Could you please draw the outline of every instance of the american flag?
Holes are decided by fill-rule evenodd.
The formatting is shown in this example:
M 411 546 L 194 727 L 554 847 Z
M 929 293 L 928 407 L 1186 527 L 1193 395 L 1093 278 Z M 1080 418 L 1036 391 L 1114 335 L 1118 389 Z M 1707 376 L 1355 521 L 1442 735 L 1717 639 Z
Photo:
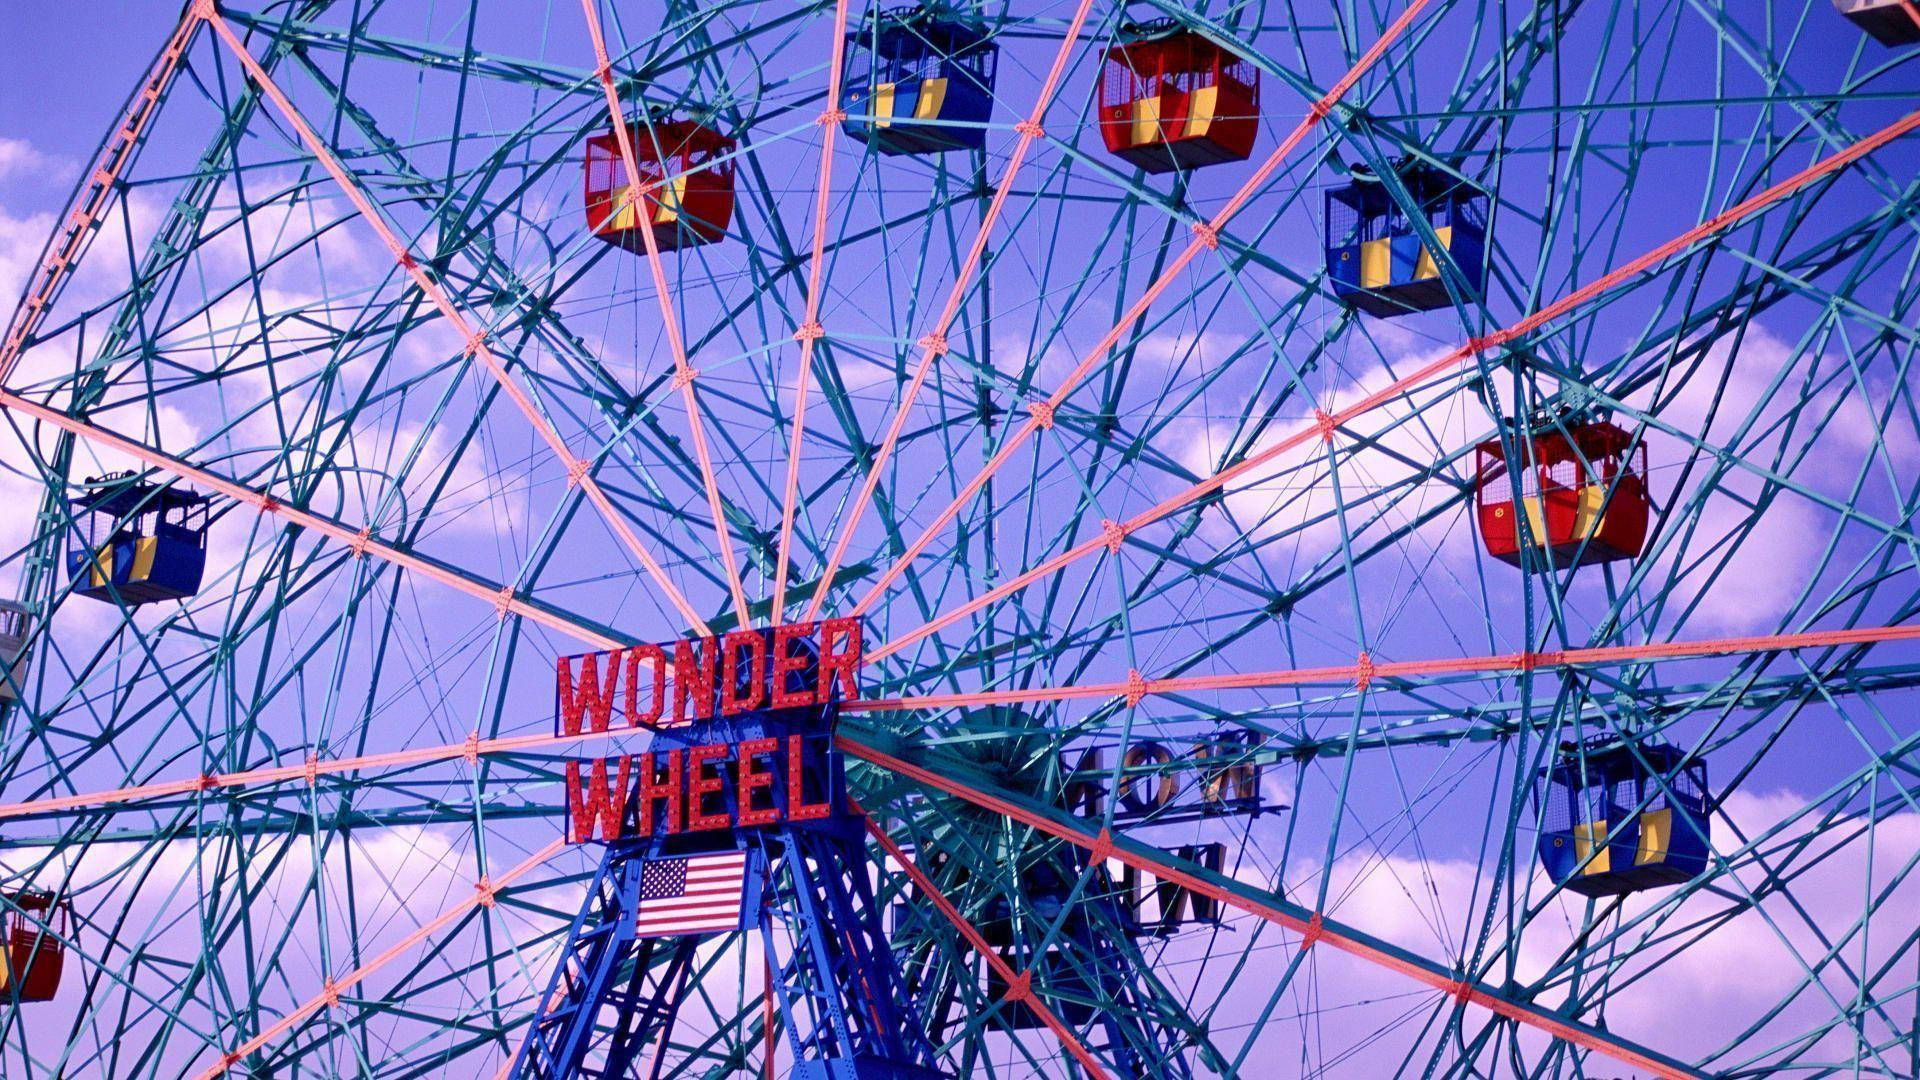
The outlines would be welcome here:
M 637 907 L 637 935 L 644 938 L 725 932 L 738 929 L 744 900 L 747 853 L 742 851 L 677 858 L 649 860 L 642 869 L 640 896 Z

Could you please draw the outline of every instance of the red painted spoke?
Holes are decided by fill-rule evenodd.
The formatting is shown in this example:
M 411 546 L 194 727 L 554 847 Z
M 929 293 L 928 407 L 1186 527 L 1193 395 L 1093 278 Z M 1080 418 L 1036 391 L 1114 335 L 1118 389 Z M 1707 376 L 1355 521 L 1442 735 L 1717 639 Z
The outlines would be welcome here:
M 1023 1002 L 1046 1025 L 1091 1076 L 1104 1079 L 1109 1075 L 1079 1039 L 1031 989 L 1031 972 L 1015 973 L 1010 964 L 994 950 L 979 931 L 871 816 L 865 816 L 864 821 L 867 831 L 899 865 L 920 891 L 941 913 L 975 952 L 982 956 L 1000 979 L 1009 987 L 1008 1000 L 1017 1009 Z M 865 815 L 865 811 L 850 799 L 855 811 Z
M 311 126 L 246 48 L 226 21 L 207 3 L 203 5 L 206 20 L 309 151 L 336 182 L 362 218 L 377 233 L 397 263 L 466 343 L 466 353 L 480 362 L 566 468 L 570 484 L 577 484 L 597 507 L 608 524 L 642 564 L 656 585 L 691 627 L 703 635 L 711 631 L 674 584 L 592 476 L 590 461 L 577 459 L 495 354 L 485 331 L 477 328 L 423 267 Z
M 1918 110 L 1683 233 L 1506 328 L 1469 342 L 1336 412 L 1322 416 L 1263 450 L 1121 523 L 1117 528 L 1123 537 L 1209 495 L 1293 449 L 1332 436 L 1337 428 L 1398 398 L 1437 376 L 1460 374 L 1473 357 L 1524 336 L 1705 239 L 1723 231 L 1822 178 L 1832 174 L 1920 126 Z M 1111 547 L 1106 535 L 1080 543 L 871 653 L 869 659 L 881 659 L 1099 550 Z M 860 612 L 931 536 L 930 532 L 896 564 L 854 612 Z M 950 516 L 970 495 L 964 491 L 942 520 Z
M 1899 625 L 1633 645 L 1605 646 L 1472 657 L 1383 662 L 1364 656 L 1354 664 L 1233 674 L 1143 679 L 1065 687 L 1044 687 L 864 700 L 845 706 L 853 711 L 896 711 L 1116 697 L 1132 704 L 1147 696 L 1313 684 L 1366 684 L 1382 678 L 1464 674 L 1511 674 L 1542 670 L 1663 660 L 1679 660 L 1920 639 L 1920 625 Z
M 493 906 L 496 893 L 546 862 L 566 846 L 557 839 L 499 877 L 484 877 L 475 884 L 473 893 L 362 965 L 338 979 L 332 979 L 320 993 L 308 999 L 279 1020 L 222 1057 L 220 1061 L 197 1074 L 197 1080 L 215 1080 L 275 1039 L 291 1030 L 317 1011 L 337 1004 L 338 996 L 433 935 L 457 922 L 476 908 Z
M 1190 676 L 1077 686 L 861 700 L 843 704 L 845 711 L 889 711 L 1116 697 L 1135 702 L 1144 696 L 1309 684 L 1361 683 L 1381 678 L 1455 674 L 1504 674 L 1560 668 L 1692 659 L 1915 640 L 1920 640 L 1920 625 L 1894 625 L 1648 644 L 1390 662 L 1363 659 L 1351 665 L 1227 675 Z M 85 793 L 0 804 L 0 819 L 206 791 L 303 780 L 311 784 L 320 776 L 413 766 L 460 759 L 473 763 L 481 757 L 528 752 L 610 754 L 626 739 L 651 734 L 652 728 L 614 727 L 571 735 L 542 733 L 488 738 L 470 737 L 463 742 L 246 770 Z
M 1081 381 L 1200 253 L 1217 246 L 1217 237 L 1303 141 L 1412 23 L 1431 0 L 1413 0 L 1337 83 L 1311 105 L 1306 115 L 1206 225 L 1195 227 L 1195 236 L 1088 352 L 1045 401 L 1029 410 L 1034 414 L 1006 438 L 1004 444 L 909 547 L 889 567 L 851 611 L 855 616 L 866 613 L 1027 440 L 1042 427 L 1051 425 L 1051 414 L 1071 395 Z
M 681 393 L 724 568 L 740 628 L 749 627 L 751 618 L 734 552 L 694 386 L 699 373 L 689 363 L 657 239 L 653 231 L 632 140 L 612 74 L 611 63 L 598 15 L 597 0 L 581 0 L 597 63 L 596 74 L 605 95 L 616 140 L 629 183 L 624 198 L 635 207 L 636 220 L 646 218 L 637 230 L 642 236 L 664 329 L 671 349 L 675 370 L 674 382 Z
M 1072 18 L 1027 119 L 1017 126 L 1019 137 L 932 330 L 920 340 L 922 354 L 894 412 L 882 442 L 851 507 L 802 621 L 816 620 L 853 537 L 856 528 L 877 487 L 882 470 L 895 447 L 912 406 L 936 359 L 946 351 L 946 335 L 956 317 L 1018 172 L 1033 143 L 1043 135 L 1042 121 L 1053 100 L 1093 0 L 1082 0 Z
M 1252 897 L 1225 886 L 1225 880 L 1199 876 L 1172 864 L 1158 849 L 1124 838 L 1115 838 L 1107 829 L 1091 835 L 1077 818 L 1060 819 L 988 793 L 842 736 L 837 744 L 849 754 L 1088 850 L 1094 863 L 1113 857 L 1132 867 L 1302 935 L 1302 949 L 1325 944 L 1364 961 L 1394 971 L 1444 992 L 1462 1005 L 1474 1004 L 1559 1039 L 1666 1078 L 1698 1077 L 1697 1072 L 1628 1045 L 1604 1032 L 1568 1021 L 1540 1006 L 1511 1000 L 1487 985 L 1455 977 L 1445 968 L 1283 900 Z
M 164 47 L 160 57 L 89 172 L 84 187 L 74 201 L 65 224 L 38 267 L 27 293 L 13 313 L 0 352 L 0 386 L 10 377 L 29 338 L 43 322 L 59 290 L 75 268 L 82 249 L 111 202 L 117 179 L 130 161 L 146 128 L 203 19 L 203 8 L 191 5 Z
M 800 360 L 796 378 L 792 429 L 782 499 L 782 509 L 770 619 L 777 623 L 783 618 L 804 433 L 811 364 L 816 343 L 825 333 L 819 321 L 824 265 L 824 250 L 829 219 L 833 154 L 844 112 L 841 106 L 843 91 L 844 42 L 850 0 L 837 0 L 831 44 L 827 107 L 816 121 L 824 130 L 817 182 L 804 320 L 796 336 L 800 344 Z M 834 568 L 830 566 L 823 579 L 830 579 Z
M 551 610 L 528 603 L 508 586 L 491 586 L 373 538 L 370 529 L 352 527 L 283 503 L 271 496 L 8 391 L 0 390 L 0 408 L 31 417 L 189 482 L 202 489 L 224 495 L 263 514 L 271 515 L 339 542 L 357 554 L 379 558 L 491 604 L 502 615 L 519 615 L 601 649 L 619 648 L 622 643 Z

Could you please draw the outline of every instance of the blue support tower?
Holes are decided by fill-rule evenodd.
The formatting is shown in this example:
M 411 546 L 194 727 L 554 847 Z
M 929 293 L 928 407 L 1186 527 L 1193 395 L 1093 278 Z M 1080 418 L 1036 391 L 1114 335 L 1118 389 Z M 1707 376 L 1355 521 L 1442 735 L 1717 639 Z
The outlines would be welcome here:
M 634 1075 L 639 1053 L 663 1029 L 670 1030 L 684 973 L 691 968 L 696 938 L 639 939 L 636 912 L 646 855 L 639 845 L 610 845 L 589 889 L 587 900 L 572 926 L 562 956 L 513 1069 L 514 1077 L 625 1078 Z M 585 1062 L 597 1043 L 605 1048 L 599 1066 L 589 1068 Z M 595 1034 L 605 1012 L 610 1031 Z
M 776 1002 L 795 1065 L 790 1074 L 796 1080 L 927 1080 L 941 1075 L 932 1067 L 934 1055 L 888 941 L 868 870 L 863 825 L 853 814 L 839 814 L 824 828 L 788 828 L 766 838 L 780 849 L 758 922 L 776 979 Z
M 510 1074 L 516 1078 L 628 1077 L 638 1075 L 640 1051 L 670 1034 L 696 945 L 707 935 L 757 928 L 797 1080 L 936 1080 L 935 1055 L 887 939 L 873 886 L 863 823 L 846 798 L 843 763 L 832 742 L 840 692 L 819 686 L 824 703 L 800 707 L 758 707 L 774 699 L 767 670 L 781 670 L 775 650 L 804 645 L 809 667 L 783 671 L 790 693 L 816 683 L 822 666 L 809 643 L 789 642 L 770 631 L 703 641 L 724 655 L 751 645 L 754 658 L 703 656 L 684 647 L 673 650 L 675 675 L 704 670 L 692 723 L 659 729 L 646 753 L 621 761 L 608 774 L 634 779 L 623 791 L 615 830 Z M 689 865 L 726 867 L 733 877 L 707 891 L 721 897 L 694 907 L 660 883 L 690 881 Z M 715 682 L 733 681 L 732 694 L 711 695 Z M 624 658 L 616 651 L 607 666 L 613 672 Z

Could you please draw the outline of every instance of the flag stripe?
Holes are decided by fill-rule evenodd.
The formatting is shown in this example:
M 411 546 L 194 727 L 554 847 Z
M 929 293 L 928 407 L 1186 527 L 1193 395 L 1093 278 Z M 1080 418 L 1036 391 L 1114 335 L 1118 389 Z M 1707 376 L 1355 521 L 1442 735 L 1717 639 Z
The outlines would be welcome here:
M 743 851 L 649 861 L 642 869 L 641 894 L 636 911 L 636 934 L 651 937 L 723 932 L 739 928 L 744 900 L 747 855 Z

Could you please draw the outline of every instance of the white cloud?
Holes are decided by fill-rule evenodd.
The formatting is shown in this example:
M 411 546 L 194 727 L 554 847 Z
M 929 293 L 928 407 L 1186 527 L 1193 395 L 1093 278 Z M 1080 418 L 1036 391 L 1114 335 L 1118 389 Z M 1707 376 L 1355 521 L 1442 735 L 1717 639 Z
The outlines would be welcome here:
M 43 152 L 24 139 L 0 136 L 0 178 L 20 177 L 37 178 L 43 182 L 55 182 L 65 178 L 74 166 L 70 160 Z
M 1793 482 L 1843 503 L 1857 504 L 1871 512 L 1875 494 L 1887 492 L 1886 468 L 1909 477 L 1920 464 L 1920 440 L 1897 412 L 1883 434 L 1877 420 L 1876 388 L 1883 403 L 1886 387 L 1858 386 L 1849 377 L 1806 393 L 1807 375 L 1824 378 L 1842 366 L 1836 358 L 1792 346 L 1758 323 L 1749 324 L 1736 354 L 1728 341 L 1714 344 L 1703 367 L 1659 409 L 1658 419 L 1706 445 L 1763 468 L 1784 472 Z M 1838 514 L 1797 492 L 1776 487 L 1766 505 L 1755 505 L 1767 493 L 1768 481 L 1737 465 L 1708 482 L 1719 463 L 1704 451 L 1684 491 L 1674 491 L 1668 479 L 1695 449 L 1688 440 L 1650 429 L 1647 439 L 1655 498 L 1677 509 L 1704 490 L 1696 522 L 1671 513 L 1662 526 L 1669 546 L 1655 575 L 1678 574 L 1675 604 L 1698 598 L 1699 607 L 1688 623 L 1706 634 L 1772 630 L 1819 571 L 1821 556 L 1840 524 Z M 1651 393 L 1640 393 L 1629 402 L 1644 409 L 1651 401 Z M 1860 497 L 1853 487 L 1863 468 L 1869 471 Z M 1711 550 L 1699 569 L 1688 570 L 1689 564 Z M 1729 549 L 1713 546 L 1740 533 Z
M 1448 485 L 1416 481 L 1417 468 L 1469 444 L 1491 426 L 1479 401 L 1457 381 L 1395 398 L 1354 419 L 1346 431 L 1366 434 L 1374 444 L 1340 456 L 1338 478 L 1349 527 L 1358 528 L 1381 509 L 1387 499 L 1396 504 L 1385 520 L 1388 527 L 1406 523 L 1453 494 Z M 1324 444 L 1315 438 L 1228 485 L 1226 501 L 1239 527 L 1254 529 L 1262 535 L 1296 535 L 1304 562 L 1336 550 L 1342 534 Z M 1332 415 L 1392 383 L 1398 375 L 1433 361 L 1440 353 L 1404 356 L 1391 371 L 1383 365 L 1370 368 L 1313 404 Z M 1201 477 L 1215 474 L 1232 427 L 1212 423 L 1190 431 L 1179 455 L 1182 463 Z M 1246 456 L 1261 454 L 1312 425 L 1311 415 L 1294 415 L 1261 438 Z M 1456 557 L 1469 555 L 1471 530 L 1449 530 L 1443 548 Z M 1216 515 L 1209 525 L 1217 539 L 1229 542 L 1240 534 Z M 1372 501 L 1392 490 L 1381 502 Z

